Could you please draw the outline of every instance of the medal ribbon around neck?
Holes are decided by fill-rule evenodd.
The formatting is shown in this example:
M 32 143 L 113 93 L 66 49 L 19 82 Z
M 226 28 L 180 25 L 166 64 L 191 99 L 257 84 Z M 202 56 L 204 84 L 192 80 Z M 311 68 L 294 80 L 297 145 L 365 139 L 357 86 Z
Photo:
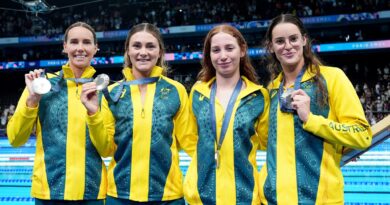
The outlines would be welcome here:
M 60 89 L 60 81 L 62 80 L 57 81 L 55 85 L 53 86 L 52 87 L 47 77 L 47 73 L 45 71 L 40 73 L 40 77 L 36 79 L 33 81 L 33 85 L 36 84 L 39 86 L 33 86 L 36 87 L 40 87 L 38 91 L 36 92 L 39 94 L 45 94 L 49 92 L 50 90 L 54 92 L 58 92 Z M 69 80 L 74 82 L 78 84 L 82 84 L 93 81 L 93 78 L 63 78 L 64 75 L 62 69 L 59 74 L 53 73 L 52 74 L 59 77 L 60 79 Z M 34 83 L 34 81 L 38 82 L 38 84 L 36 83 Z
M 283 87 L 285 80 L 284 76 L 283 79 L 279 87 L 278 94 L 279 105 L 281 110 L 285 112 L 289 112 L 292 113 L 295 111 L 287 108 L 285 108 L 285 105 L 281 102 L 283 102 L 282 99 L 283 91 L 284 93 Z M 306 69 L 306 65 L 304 65 L 298 75 L 295 81 L 294 86 L 294 90 L 296 90 L 300 89 L 300 87 L 301 81 Z
M 127 85 L 135 85 L 148 84 L 153 83 L 158 81 L 160 77 L 150 77 L 148 78 L 143 78 L 130 81 L 126 81 L 118 82 L 119 84 L 119 89 L 117 93 L 115 94 L 113 98 L 111 96 L 107 88 L 108 82 L 107 82 L 103 82 L 104 85 L 99 85 L 103 88 L 97 89 L 102 91 L 107 100 L 108 100 L 112 101 L 116 103 L 118 101 L 121 94 L 124 86 Z M 82 84 L 95 81 L 94 80 L 94 78 L 63 78 L 64 76 L 63 70 L 61 70 L 59 74 L 51 73 L 56 76 L 57 76 L 61 79 L 68 80 L 75 82 L 77 84 Z M 60 89 L 60 81 L 58 81 L 55 85 L 51 87 L 51 91 L 58 92 Z M 108 77 L 109 82 L 116 82 L 118 81 L 115 81 L 109 80 L 109 77 L 105 74 L 101 74 L 96 77 L 96 78 L 100 78 L 106 81 Z M 46 81 L 48 77 L 47 77 L 45 72 L 42 72 L 41 75 L 42 79 L 45 75 L 46 77 L 45 79 Z
M 112 102 L 117 103 L 120 97 L 125 85 L 137 85 L 148 84 L 153 83 L 158 81 L 160 77 L 151 77 L 147 78 L 144 78 L 128 81 L 117 82 L 119 83 L 119 87 L 113 98 L 111 96 L 107 88 L 102 89 L 102 91 L 104 95 L 107 100 Z
M 216 82 L 213 83 L 210 96 L 210 108 L 211 112 L 210 112 L 212 124 L 212 130 L 215 138 L 215 142 L 217 146 L 216 149 L 215 153 L 216 167 L 219 168 L 219 152 L 226 134 L 227 129 L 230 121 L 234 105 L 239 94 L 241 90 L 242 84 L 243 83 L 241 78 L 240 78 L 236 85 L 232 94 L 229 100 L 229 102 L 223 119 L 223 123 L 221 129 L 219 141 L 217 141 L 216 122 L 216 114 L 215 103 L 216 91 L 217 87 Z

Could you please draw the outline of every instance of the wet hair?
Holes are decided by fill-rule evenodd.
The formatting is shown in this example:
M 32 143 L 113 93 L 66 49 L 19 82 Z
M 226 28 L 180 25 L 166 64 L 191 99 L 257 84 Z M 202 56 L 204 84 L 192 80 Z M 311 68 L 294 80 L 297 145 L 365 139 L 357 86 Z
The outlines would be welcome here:
M 68 34 L 71 29 L 75 27 L 82 27 L 87 29 L 92 32 L 93 37 L 95 46 L 97 44 L 97 40 L 95 30 L 88 24 L 84 22 L 77 22 L 75 23 L 74 23 L 67 28 L 64 35 L 64 42 L 66 42 L 68 38 Z
M 216 71 L 212 64 L 210 55 L 211 49 L 211 40 L 214 35 L 221 32 L 226 33 L 232 36 L 236 39 L 238 44 L 240 47 L 241 51 L 245 53 L 243 57 L 240 58 L 240 74 L 246 77 L 253 82 L 258 83 L 258 77 L 255 70 L 250 61 L 249 57 L 247 53 L 248 47 L 246 42 L 242 34 L 235 27 L 225 24 L 214 27 L 214 28 L 209 31 L 204 41 L 203 53 L 203 57 L 201 62 L 202 68 L 198 75 L 198 80 L 205 82 L 209 81 L 211 79 L 216 75 Z
M 282 14 L 272 19 L 272 20 L 267 30 L 263 44 L 263 45 L 267 52 L 267 68 L 271 74 L 271 79 L 274 80 L 282 70 L 282 67 L 274 52 L 271 52 L 272 42 L 272 34 L 273 30 L 278 24 L 285 23 L 290 23 L 295 25 L 299 30 L 302 36 L 302 37 L 306 38 L 306 44 L 303 48 L 303 56 L 305 64 L 309 72 L 315 74 L 314 79 L 316 84 L 318 88 L 317 92 L 319 93 L 317 100 L 321 105 L 327 105 L 327 93 L 325 90 L 325 86 L 321 79 L 320 67 L 322 63 L 318 56 L 312 51 L 312 43 L 307 31 L 303 25 L 303 22 L 297 17 L 291 14 Z
M 154 36 L 157 40 L 160 48 L 160 56 L 156 64 L 158 66 L 162 67 L 164 70 L 164 75 L 167 71 L 168 67 L 165 60 L 164 55 L 165 57 L 165 50 L 163 40 L 160 32 L 158 28 L 152 24 L 148 23 L 142 23 L 134 26 L 129 30 L 125 43 L 124 64 L 124 68 L 128 67 L 132 67 L 132 65 L 130 59 L 128 55 L 129 47 L 130 40 L 133 35 L 138 32 L 147 32 Z

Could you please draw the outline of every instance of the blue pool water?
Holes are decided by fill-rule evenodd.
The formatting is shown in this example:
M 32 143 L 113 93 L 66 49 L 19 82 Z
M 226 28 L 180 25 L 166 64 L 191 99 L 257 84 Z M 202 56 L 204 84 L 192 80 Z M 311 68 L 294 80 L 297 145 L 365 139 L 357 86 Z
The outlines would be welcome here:
M 390 140 L 388 140 L 361 156 L 359 160 L 350 163 L 343 167 L 342 170 L 344 177 L 344 181 L 345 205 L 390 205 Z M 6 138 L 0 138 L 0 205 L 30 205 L 34 204 L 34 200 L 30 196 L 31 179 L 35 148 L 35 139 L 30 139 L 25 146 L 18 148 L 11 148 Z M 190 159 L 185 153 L 180 153 L 181 162 L 180 167 L 185 175 Z M 258 152 L 257 157 L 257 161 L 259 165 L 259 170 L 266 157 L 264 152 Z M 109 163 L 109 159 L 105 159 L 105 163 Z

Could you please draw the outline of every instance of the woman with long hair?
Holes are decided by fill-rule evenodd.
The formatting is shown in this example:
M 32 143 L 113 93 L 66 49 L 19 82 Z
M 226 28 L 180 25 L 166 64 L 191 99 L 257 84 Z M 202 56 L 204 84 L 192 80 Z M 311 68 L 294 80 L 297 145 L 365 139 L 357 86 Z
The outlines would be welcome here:
M 269 129 L 267 151 L 267 160 L 260 173 L 260 195 L 263 204 L 343 204 L 343 179 L 340 167 L 340 161 L 344 147 L 363 149 L 369 146 L 371 142 L 371 129 L 365 117 L 364 112 L 354 88 L 342 70 L 332 67 L 324 66 L 311 49 L 311 44 L 309 36 L 300 19 L 290 14 L 283 14 L 273 19 L 266 33 L 265 46 L 268 53 L 268 67 L 272 75 L 272 81 L 269 86 L 270 94 L 270 108 Z
M 52 90 L 44 95 L 34 85 L 33 80 L 40 80 L 43 71 L 39 69 L 32 71 L 25 75 L 26 88 L 20 99 L 15 113 L 9 122 L 7 128 L 8 138 L 13 147 L 24 145 L 30 136 L 34 126 L 36 126 L 36 150 L 31 193 L 37 205 L 69 204 L 103 205 L 106 194 L 106 169 L 105 165 L 90 139 L 90 134 L 86 124 L 85 109 L 80 100 L 81 89 L 81 82 L 89 81 L 96 71 L 90 63 L 98 49 L 96 35 L 94 29 L 86 23 L 78 22 L 68 27 L 64 35 L 63 50 L 68 56 L 68 63 L 62 66 L 61 71 L 48 76 Z
M 248 46 L 242 34 L 235 28 L 229 25 L 219 25 L 210 30 L 205 39 L 203 52 L 202 69 L 198 76 L 199 82 L 193 86 L 190 96 L 191 123 L 197 132 L 196 149 L 186 175 L 184 186 L 185 197 L 189 204 L 259 204 L 257 180 L 258 176 L 256 161 L 256 152 L 258 148 L 264 149 L 266 145 L 269 97 L 266 89 L 257 84 L 257 75 L 249 59 L 247 52 Z
M 191 150 L 186 149 L 191 141 L 187 138 L 188 98 L 186 91 L 183 85 L 165 76 L 164 45 L 158 28 L 148 22 L 133 26 L 130 30 L 125 43 L 125 63 L 123 71 L 125 81 L 116 83 L 109 87 L 109 93 L 102 101 L 102 106 L 99 110 L 96 83 L 83 84 L 82 100 L 88 112 L 88 126 L 91 132 L 91 138 L 102 156 L 113 156 L 108 169 L 108 178 L 107 205 L 141 204 L 184 205 L 182 182 L 182 175 L 179 165 L 179 151 L 182 147 L 191 155 Z

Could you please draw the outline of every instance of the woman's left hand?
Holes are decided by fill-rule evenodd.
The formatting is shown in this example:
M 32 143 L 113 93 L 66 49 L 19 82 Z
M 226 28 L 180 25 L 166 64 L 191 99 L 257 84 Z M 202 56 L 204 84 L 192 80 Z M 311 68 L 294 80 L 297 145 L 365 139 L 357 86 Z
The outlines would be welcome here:
M 291 106 L 292 104 L 293 109 L 295 109 L 296 110 L 299 117 L 304 123 L 307 121 L 310 113 L 310 98 L 302 89 L 298 89 L 300 90 L 293 91 L 291 96 L 293 100 Z

